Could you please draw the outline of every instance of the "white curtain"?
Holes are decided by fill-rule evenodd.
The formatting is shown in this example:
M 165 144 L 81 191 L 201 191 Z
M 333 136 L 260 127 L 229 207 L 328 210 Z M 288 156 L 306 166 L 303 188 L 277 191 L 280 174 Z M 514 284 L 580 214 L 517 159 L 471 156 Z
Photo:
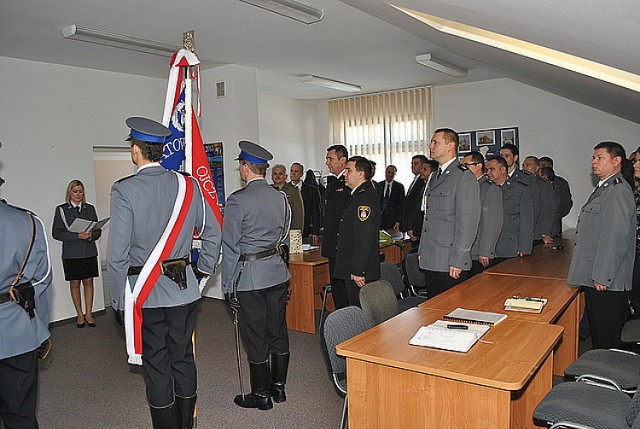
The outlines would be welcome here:
M 424 87 L 329 101 L 329 115 L 331 144 L 341 144 L 347 147 L 350 156 L 360 155 L 377 162 L 375 180 L 383 180 L 385 167 L 391 163 L 398 168 L 397 180 L 408 186 L 413 178 L 410 168 L 412 155 L 421 154 L 428 155 L 428 145 L 431 133 L 431 89 Z

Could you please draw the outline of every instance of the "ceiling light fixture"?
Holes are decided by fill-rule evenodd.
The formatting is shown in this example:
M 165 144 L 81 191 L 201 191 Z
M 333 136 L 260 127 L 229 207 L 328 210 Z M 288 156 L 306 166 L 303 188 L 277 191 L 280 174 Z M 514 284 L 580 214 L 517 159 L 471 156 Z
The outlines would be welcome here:
M 324 15 L 324 10 L 320 9 L 292 0 L 239 0 L 241 1 L 261 8 L 306 24 L 310 24 L 318 22 L 322 20 Z
M 129 50 L 162 56 L 170 57 L 181 47 L 156 41 L 139 38 L 132 36 L 113 33 L 104 30 L 96 29 L 74 24 L 63 28 L 62 33 L 65 38 Z
M 462 68 L 449 63 L 435 57 L 431 54 L 423 54 L 415 57 L 415 61 L 420 64 L 424 66 L 428 67 L 434 70 L 456 77 L 462 77 L 468 75 L 468 70 Z
M 301 77 L 302 82 L 313 85 L 332 89 L 347 92 L 358 92 L 361 90 L 361 86 L 344 82 L 329 79 L 312 75 L 307 75 Z

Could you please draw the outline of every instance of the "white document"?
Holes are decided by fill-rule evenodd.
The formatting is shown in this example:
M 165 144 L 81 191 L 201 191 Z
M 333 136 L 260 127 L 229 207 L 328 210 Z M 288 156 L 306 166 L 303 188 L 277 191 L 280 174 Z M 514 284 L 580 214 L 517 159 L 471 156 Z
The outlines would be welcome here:
M 108 217 L 100 221 L 92 221 L 80 218 L 76 218 L 68 228 L 68 231 L 74 233 L 80 233 L 85 232 L 92 231 L 96 229 L 100 229 L 109 221 L 110 217 Z
M 467 352 L 490 328 L 490 326 L 484 325 L 477 325 L 462 323 L 455 323 L 444 321 L 437 321 L 430 325 L 421 327 L 409 342 L 412 345 L 422 346 L 459 352 Z M 446 325 L 464 325 L 468 329 L 449 329 Z

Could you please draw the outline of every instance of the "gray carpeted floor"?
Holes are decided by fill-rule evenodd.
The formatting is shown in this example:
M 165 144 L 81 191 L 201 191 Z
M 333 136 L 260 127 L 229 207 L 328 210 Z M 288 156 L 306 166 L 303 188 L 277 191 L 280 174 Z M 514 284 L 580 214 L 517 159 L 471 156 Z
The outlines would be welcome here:
M 150 428 L 151 424 L 144 391 L 144 382 L 141 369 L 127 364 L 123 332 L 116 323 L 111 310 L 94 315 L 98 327 L 77 329 L 75 319 L 54 324 L 51 330 L 54 343 L 52 353 L 40 367 L 38 417 L 42 429 L 107 428 Z M 327 368 L 319 334 L 313 335 L 290 331 L 290 338 L 292 358 L 287 386 L 287 401 L 281 404 L 274 404 L 274 409 L 267 411 L 241 409 L 232 402 L 239 389 L 235 353 L 235 340 L 231 314 L 224 303 L 215 299 L 203 298 L 200 304 L 197 329 L 198 399 L 198 428 L 280 428 L 329 428 L 338 426 L 342 409 L 342 398 L 334 388 Z M 248 392 L 248 366 L 243 352 L 245 388 Z

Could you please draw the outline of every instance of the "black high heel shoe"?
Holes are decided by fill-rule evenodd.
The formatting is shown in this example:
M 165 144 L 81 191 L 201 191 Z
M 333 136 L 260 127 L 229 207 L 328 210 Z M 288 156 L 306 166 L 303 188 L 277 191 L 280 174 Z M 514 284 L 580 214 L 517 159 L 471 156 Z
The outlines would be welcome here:
M 84 328 L 85 326 L 86 320 L 82 320 L 84 321 L 81 323 L 76 322 L 77 329 L 78 328 Z
M 89 322 L 86 318 L 86 314 L 85 317 L 85 321 L 88 326 L 92 328 L 96 327 L 96 325 L 95 321 L 93 322 Z

